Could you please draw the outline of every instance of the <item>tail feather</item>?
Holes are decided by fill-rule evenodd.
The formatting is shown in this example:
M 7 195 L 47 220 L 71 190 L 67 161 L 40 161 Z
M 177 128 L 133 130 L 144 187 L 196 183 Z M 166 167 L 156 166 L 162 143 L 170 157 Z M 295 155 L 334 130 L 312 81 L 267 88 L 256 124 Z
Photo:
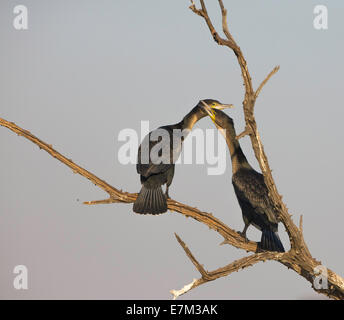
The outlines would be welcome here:
M 269 246 L 267 243 L 267 237 L 266 237 L 262 235 L 261 240 L 260 246 L 262 249 L 270 247 Z
M 167 211 L 167 200 L 165 195 L 162 190 L 161 186 L 155 187 L 157 188 L 151 189 L 147 188 L 143 185 L 139 194 L 133 206 L 133 211 L 140 214 L 154 214 L 152 215 L 164 213 Z
M 283 245 L 280 239 L 277 231 L 275 232 L 267 229 L 263 229 L 262 232 L 261 242 L 260 245 L 261 249 L 269 251 L 285 252 Z

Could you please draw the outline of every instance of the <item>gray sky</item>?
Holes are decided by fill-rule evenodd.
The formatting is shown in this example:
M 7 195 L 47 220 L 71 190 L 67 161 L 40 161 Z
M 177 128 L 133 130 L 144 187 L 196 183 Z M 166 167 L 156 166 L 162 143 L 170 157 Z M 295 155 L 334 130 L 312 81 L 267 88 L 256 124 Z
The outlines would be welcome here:
M 1 41 L 0 68 L 0 116 L 25 128 L 64 154 L 116 187 L 132 192 L 139 192 L 140 184 L 134 165 L 122 166 L 117 159 L 117 152 L 122 143 L 117 140 L 118 134 L 124 128 L 140 129 L 140 120 L 150 120 L 151 129 L 178 121 L 202 98 L 213 98 L 236 105 L 236 109 L 227 111 L 235 120 L 237 132 L 244 128 L 242 111 L 243 87 L 239 68 L 232 53 L 214 43 L 203 21 L 189 10 L 187 0 L 103 1 L 19 1 L 29 9 L 29 29 L 21 32 L 13 28 L 13 8 L 18 2 L 0 1 L 0 37 Z M 4 128 L 0 128 L 1 161 L 0 176 L 0 299 L 131 299 L 169 299 L 169 289 L 179 289 L 199 275 L 175 239 L 173 233 L 177 232 L 208 270 L 214 270 L 246 254 L 229 246 L 219 246 L 222 237 L 201 224 L 172 212 L 157 217 L 137 215 L 131 212 L 132 205 L 115 204 L 90 207 L 83 205 L 83 201 L 106 198 L 106 194 L 31 143 Z M 344 175 L 341 165 L 344 161 L 342 119 L 344 115 L 342 100 L 344 63 L 343 27 L 344 3 L 340 0 L 323 0 L 329 11 L 329 29 L 320 31 L 313 29 L 313 8 L 319 1 L 228 1 L 224 3 L 229 11 L 230 29 L 243 51 L 256 86 L 276 64 L 282 68 L 265 87 L 256 105 L 256 116 L 263 141 L 278 188 L 296 222 L 303 213 L 305 238 L 314 257 L 339 274 L 344 270 L 343 248 L 340 239 L 344 221 L 342 196 Z M 197 288 L 180 299 L 286 299 L 320 298 L 303 278 L 276 262 L 266 262 Z M 226 174 L 208 177 L 205 165 L 178 165 L 170 194 L 173 198 L 212 213 L 234 229 L 241 230 L 243 226 L 241 212 L 232 189 L 230 164 L 228 158 Z M 29 269 L 29 290 L 13 289 L 13 267 L 23 264 Z M 216 1 L 207 1 L 210 13 L 218 27 L 221 23 Z M 249 138 L 244 138 L 241 143 L 252 165 L 258 167 L 250 149 Z M 260 233 L 250 226 L 248 238 L 260 240 Z M 207 117 L 196 126 L 204 129 L 213 126 Z M 281 225 L 279 231 L 283 242 L 288 248 L 288 239 Z

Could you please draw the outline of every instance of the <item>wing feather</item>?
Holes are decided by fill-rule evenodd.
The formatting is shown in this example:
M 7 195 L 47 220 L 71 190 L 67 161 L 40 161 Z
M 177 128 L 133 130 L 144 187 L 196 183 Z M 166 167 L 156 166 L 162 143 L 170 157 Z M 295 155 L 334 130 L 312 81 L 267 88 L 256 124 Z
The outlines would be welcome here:
M 177 159 L 178 159 L 182 149 L 182 143 L 176 143 L 177 139 L 174 144 L 172 136 L 173 132 L 172 129 L 167 126 L 156 129 L 149 133 L 144 139 L 139 147 L 138 151 L 137 166 L 137 172 L 145 177 L 149 177 L 150 175 L 157 174 L 165 172 L 173 166 Z M 143 151 L 145 153 L 142 158 Z
M 265 216 L 269 222 L 274 224 L 278 223 L 276 209 L 275 211 L 274 206 L 268 195 L 268 190 L 264 181 L 263 175 L 251 169 L 242 169 L 233 175 L 232 181 L 234 186 L 236 190 L 237 196 L 241 198 L 241 200 L 247 202 L 255 209 L 256 213 L 258 213 Z

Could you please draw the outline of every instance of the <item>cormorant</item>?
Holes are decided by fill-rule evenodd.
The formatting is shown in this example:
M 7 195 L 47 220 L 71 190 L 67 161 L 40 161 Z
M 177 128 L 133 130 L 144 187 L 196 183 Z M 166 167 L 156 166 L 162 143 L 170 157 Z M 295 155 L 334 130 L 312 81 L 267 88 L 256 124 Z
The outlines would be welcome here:
M 160 214 L 167 211 L 167 198 L 169 198 L 168 189 L 172 182 L 174 174 L 175 164 L 182 150 L 182 143 L 197 121 L 208 115 L 203 108 L 204 103 L 212 109 L 223 109 L 232 107 L 232 105 L 223 104 L 216 100 L 210 99 L 206 99 L 200 101 L 180 122 L 172 125 L 163 126 L 149 133 L 144 139 L 138 149 L 137 173 L 139 173 L 142 186 L 141 190 L 133 206 L 133 211 L 140 214 Z M 166 190 L 165 194 L 162 192 L 162 184 L 166 184 Z
M 233 120 L 222 111 L 212 110 L 208 106 L 204 106 L 204 108 L 217 127 L 225 129 L 222 133 L 226 140 L 230 152 L 232 165 L 232 183 L 234 187 L 235 193 L 242 211 L 243 218 L 245 225 L 241 233 L 246 239 L 246 231 L 250 224 L 262 231 L 260 246 L 261 249 L 270 251 L 285 252 L 278 234 L 278 215 L 271 200 L 268 195 L 268 189 L 266 185 L 262 174 L 254 170 L 248 162 L 240 146 L 239 142 L 236 138 L 236 133 Z

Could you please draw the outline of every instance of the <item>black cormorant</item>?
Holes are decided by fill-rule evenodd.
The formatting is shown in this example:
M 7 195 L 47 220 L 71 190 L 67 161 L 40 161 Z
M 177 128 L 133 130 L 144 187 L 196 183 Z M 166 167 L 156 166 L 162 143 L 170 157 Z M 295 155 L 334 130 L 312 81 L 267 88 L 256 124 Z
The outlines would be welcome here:
M 242 211 L 243 218 L 245 225 L 241 233 L 246 239 L 246 231 L 250 224 L 262 231 L 262 235 L 260 244 L 260 248 L 264 250 L 283 252 L 285 251 L 278 235 L 278 215 L 271 200 L 268 195 L 268 189 L 266 185 L 262 174 L 254 170 L 248 162 L 244 154 L 236 137 L 236 133 L 233 120 L 222 111 L 213 110 L 206 106 L 204 108 L 217 127 L 225 129 L 222 133 L 224 135 L 230 152 L 232 165 L 232 183 L 240 206 Z
M 197 121 L 208 115 L 202 107 L 206 104 L 212 109 L 223 109 L 232 107 L 232 105 L 223 104 L 216 100 L 210 99 L 206 99 L 200 101 L 183 119 L 181 122 L 171 125 L 163 126 L 149 133 L 144 139 L 138 149 L 137 173 L 139 173 L 142 186 L 141 190 L 133 206 L 133 211 L 140 214 L 160 214 L 167 211 L 167 198 L 169 198 L 168 189 L 172 182 L 174 174 L 175 164 L 182 150 L 182 143 Z M 162 192 L 162 184 L 166 184 L 166 190 L 165 194 Z

